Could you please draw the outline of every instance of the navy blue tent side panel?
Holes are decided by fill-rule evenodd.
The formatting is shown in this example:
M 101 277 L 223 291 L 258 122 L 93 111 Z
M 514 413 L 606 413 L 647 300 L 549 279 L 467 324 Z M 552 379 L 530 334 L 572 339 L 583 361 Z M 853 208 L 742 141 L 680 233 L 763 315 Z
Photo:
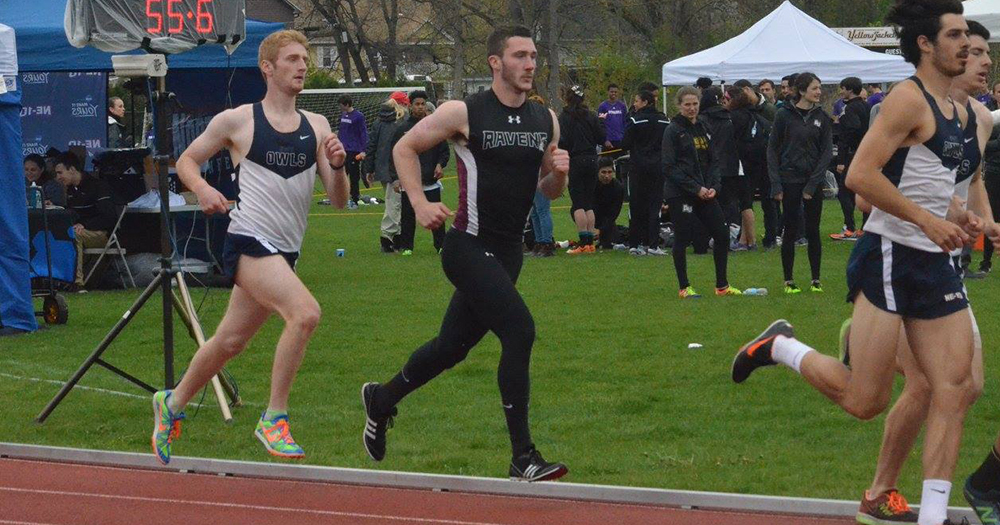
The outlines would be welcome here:
M 0 234 L 0 322 L 4 327 L 28 331 L 37 330 L 30 288 L 29 265 L 28 220 L 22 158 L 20 113 L 21 107 L 19 90 L 0 95 L 0 224 L 4 230 Z

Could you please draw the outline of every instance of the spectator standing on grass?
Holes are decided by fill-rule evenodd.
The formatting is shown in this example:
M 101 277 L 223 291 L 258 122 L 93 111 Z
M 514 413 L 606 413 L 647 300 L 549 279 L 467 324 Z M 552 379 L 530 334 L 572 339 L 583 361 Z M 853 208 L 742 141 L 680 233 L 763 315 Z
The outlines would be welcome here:
M 717 165 L 720 151 L 712 149 L 710 134 L 703 120 L 699 118 L 700 94 L 696 88 L 684 87 L 679 90 L 676 101 L 681 110 L 663 134 L 662 145 L 663 168 L 666 174 L 665 193 L 675 231 L 672 253 L 679 286 L 679 297 L 683 299 L 699 297 L 688 280 L 686 258 L 686 251 L 696 223 L 700 222 L 708 230 L 714 241 L 713 252 L 716 275 L 716 296 L 742 295 L 741 291 L 729 285 L 727 277 L 727 262 L 729 247 L 729 231 L 718 197 L 722 186 Z
M 795 75 L 787 75 L 782 77 L 780 87 L 780 96 L 775 103 L 776 107 L 779 109 L 783 107 L 788 101 L 791 96 L 791 83 Z
M 653 97 L 652 107 L 657 110 L 660 107 L 657 102 L 660 88 L 654 83 L 646 81 L 639 84 L 637 88 L 637 94 L 646 91 L 651 93 Z M 631 116 L 632 118 L 637 110 L 634 104 L 629 109 L 626 121 L 626 129 L 631 123 Z
M 571 211 L 579 236 L 579 245 L 566 252 L 571 255 L 594 253 L 595 220 L 593 199 L 597 183 L 597 150 L 605 141 L 605 133 L 596 113 L 590 110 L 586 105 L 582 87 L 574 85 L 565 92 L 565 105 L 559 119 L 561 133 L 559 147 L 569 152 L 570 158 L 569 183 L 569 191 L 571 199 Z
M 47 170 L 45 160 L 41 155 L 35 154 L 30 154 L 24 158 L 23 164 L 26 182 L 26 188 L 30 189 L 33 184 L 41 188 L 45 205 L 65 206 L 66 202 L 66 194 L 65 189 L 61 183 Z M 28 197 L 30 200 L 31 196 L 29 193 Z
M 630 205 L 630 218 L 628 242 L 631 255 L 666 255 L 660 247 L 659 224 L 660 211 L 663 203 L 664 173 L 662 163 L 662 149 L 664 132 L 669 123 L 665 115 L 657 110 L 654 95 L 648 91 L 642 91 L 634 97 L 635 113 L 630 118 L 621 147 L 630 153 L 631 170 L 628 180 L 628 189 Z
M 761 104 L 763 97 L 756 94 L 749 86 L 749 82 L 741 79 L 728 89 L 730 113 L 733 123 L 736 146 L 743 172 L 751 188 L 751 198 L 754 191 L 759 192 L 764 221 L 764 235 L 762 243 L 765 250 L 776 247 L 780 222 L 779 208 L 778 203 L 771 198 L 770 180 L 767 169 L 767 147 L 772 125 L 773 113 L 770 118 L 765 110 L 775 108 L 771 103 Z M 757 243 L 753 226 L 745 234 L 741 234 L 742 242 L 751 247 Z
M 624 130 L 628 109 L 624 103 L 619 99 L 620 93 L 619 87 L 615 84 L 610 84 L 608 88 L 608 99 L 601 103 L 598 109 L 598 115 L 603 125 L 606 137 L 603 146 L 604 151 L 620 149 L 622 140 L 624 136 Z
M 713 167 L 720 172 L 722 187 L 720 200 L 728 223 L 740 225 L 740 235 L 733 243 L 732 249 L 736 251 L 756 250 L 755 235 L 755 220 L 752 205 L 752 194 L 751 185 L 745 171 L 740 168 L 740 155 L 735 132 L 735 125 L 730 110 L 730 98 L 718 87 L 713 87 L 702 94 L 702 112 L 711 135 L 711 148 L 718 148 L 717 161 Z
M 773 105 L 776 99 L 776 93 L 775 86 L 774 82 L 768 79 L 764 79 L 758 83 L 757 88 L 758 93 L 764 97 L 767 101 Z
M 800 220 L 804 209 L 805 234 L 808 241 L 808 251 L 812 277 L 811 292 L 823 292 L 820 281 L 821 243 L 819 230 L 823 203 L 822 187 L 827 169 L 832 158 L 832 121 L 820 105 L 822 90 L 820 81 L 813 73 L 801 73 L 793 83 L 796 102 L 779 110 L 769 139 L 768 162 L 772 194 L 776 200 L 782 201 L 784 209 L 782 257 L 786 294 L 796 294 L 802 292 L 793 280 L 795 242 L 799 234 Z
M 722 207 L 727 224 L 739 223 L 737 207 L 735 202 L 730 210 L 729 198 L 726 194 L 727 184 L 726 179 L 739 177 L 739 159 L 735 144 L 732 121 L 728 108 L 724 105 L 725 99 L 721 88 L 714 86 L 702 91 L 701 95 L 699 115 L 706 128 L 713 148 L 717 148 L 716 161 L 711 167 L 719 172 L 712 176 L 719 176 L 722 182 L 722 188 L 719 192 L 719 200 Z
M 553 229 L 553 222 L 551 214 L 551 202 L 540 189 L 536 189 L 532 209 L 529 215 L 534 235 L 534 245 L 531 254 L 537 257 L 550 257 L 555 255 L 555 249 Z M 548 107 L 544 98 L 537 94 L 528 97 L 529 101 L 540 104 L 544 107 Z
M 373 126 L 364 163 L 364 168 L 369 184 L 378 179 L 385 189 L 385 208 L 380 227 L 380 248 L 383 253 L 392 253 L 397 251 L 397 242 L 401 229 L 401 192 L 397 176 L 393 165 L 392 150 L 392 141 L 396 127 L 405 114 L 405 109 L 393 99 L 389 99 L 380 106 L 378 119 Z
M 856 77 L 847 77 L 840 82 L 841 100 L 845 101 L 844 112 L 839 121 L 838 146 L 838 158 L 836 168 L 836 177 L 838 185 L 838 195 L 844 219 L 844 226 L 842 232 L 830 235 L 835 240 L 856 240 L 859 235 L 854 219 L 855 205 L 855 195 L 846 185 L 845 181 L 852 159 L 869 127 L 870 108 L 866 100 L 861 97 L 861 80 Z
M 428 202 L 440 203 L 442 187 L 440 180 L 443 176 L 443 169 L 448 163 L 451 154 L 446 140 L 440 144 L 419 154 L 420 173 L 423 192 Z M 401 198 L 400 233 L 397 249 L 405 256 L 412 255 L 414 247 L 414 237 L 416 225 L 416 219 L 414 210 L 404 191 Z M 409 95 L 410 105 L 409 117 L 401 121 L 395 128 L 390 149 L 421 120 L 427 116 L 426 104 L 427 94 L 423 91 L 415 91 Z M 436 252 L 440 253 L 443 246 L 445 231 L 445 223 L 432 230 L 433 245 Z
M 742 79 L 735 82 L 733 85 L 742 89 L 746 94 L 748 99 L 754 108 L 770 122 L 773 122 L 777 111 L 777 107 L 754 89 L 752 84 L 747 79 Z
M 359 203 L 363 203 L 360 198 L 361 170 L 361 165 L 365 157 L 368 144 L 368 135 L 366 121 L 364 115 L 353 107 L 353 102 L 350 96 L 344 95 L 339 100 L 341 112 L 337 133 L 347 152 L 346 168 L 350 185 L 350 199 L 348 203 L 348 209 L 356 209 Z M 370 184 L 366 180 L 366 187 Z
M 695 87 L 701 92 L 711 87 L 712 87 L 712 80 L 707 77 L 701 77 L 696 80 Z
M 986 145 L 983 168 L 984 181 L 994 220 L 1000 220 L 1000 180 L 1000 127 L 993 127 L 992 135 Z M 992 257 L 995 251 L 992 243 L 987 240 L 984 244 L 983 259 L 979 266 L 979 273 L 984 274 L 990 273 L 992 266 Z M 996 111 L 1000 106 L 1000 81 L 992 86 L 992 96 L 990 102 L 987 106 L 990 111 Z
M 866 100 L 867 105 L 871 108 L 880 103 L 884 100 L 886 93 L 882 89 L 881 84 L 875 83 L 866 84 L 869 95 Z

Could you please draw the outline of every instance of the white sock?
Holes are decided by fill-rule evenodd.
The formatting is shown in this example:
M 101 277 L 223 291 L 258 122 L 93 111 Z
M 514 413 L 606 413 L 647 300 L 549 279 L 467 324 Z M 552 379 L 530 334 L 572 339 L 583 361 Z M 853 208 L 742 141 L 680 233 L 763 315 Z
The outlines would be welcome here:
M 772 344 L 771 356 L 774 361 L 785 365 L 800 374 L 801 363 L 806 354 L 815 350 L 797 340 L 780 335 L 777 336 Z
M 918 525 L 941 525 L 947 517 L 947 505 L 949 500 L 952 483 L 944 480 L 928 479 L 924 480 L 919 512 Z

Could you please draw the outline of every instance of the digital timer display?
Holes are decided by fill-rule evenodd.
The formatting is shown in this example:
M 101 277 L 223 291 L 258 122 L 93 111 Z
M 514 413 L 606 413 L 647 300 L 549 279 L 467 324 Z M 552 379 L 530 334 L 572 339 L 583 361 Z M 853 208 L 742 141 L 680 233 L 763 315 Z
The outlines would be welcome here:
M 142 47 L 154 52 L 177 53 L 205 44 L 224 44 L 230 52 L 242 41 L 245 34 L 245 0 L 69 0 L 67 4 L 66 31 L 69 42 L 78 47 L 92 45 L 106 51 L 119 52 Z
M 211 8 L 212 0 L 197 0 L 195 10 L 187 9 L 185 19 L 185 7 L 189 7 L 181 0 L 145 0 L 145 9 L 148 33 L 155 35 L 162 35 L 165 29 L 167 34 L 175 34 L 183 32 L 186 26 L 194 22 L 194 30 L 200 34 L 212 33 L 214 26 L 214 19 Z

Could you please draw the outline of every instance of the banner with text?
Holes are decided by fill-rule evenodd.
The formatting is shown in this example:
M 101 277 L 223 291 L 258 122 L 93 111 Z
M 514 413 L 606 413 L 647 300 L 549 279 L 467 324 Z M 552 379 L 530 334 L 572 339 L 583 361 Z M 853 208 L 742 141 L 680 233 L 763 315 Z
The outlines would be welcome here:
M 24 156 L 31 153 L 44 154 L 51 146 L 65 152 L 69 146 L 79 145 L 86 148 L 91 156 L 94 150 L 106 147 L 107 137 L 107 74 L 102 72 L 26 72 L 19 75 L 22 96 L 21 121 L 23 133 L 22 146 Z

